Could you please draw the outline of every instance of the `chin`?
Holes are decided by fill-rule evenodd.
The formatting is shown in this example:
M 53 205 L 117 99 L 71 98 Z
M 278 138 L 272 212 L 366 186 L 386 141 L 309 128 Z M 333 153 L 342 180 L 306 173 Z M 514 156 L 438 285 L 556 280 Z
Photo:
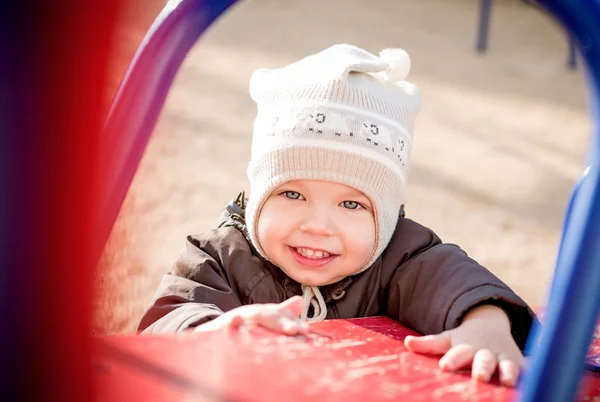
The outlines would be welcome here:
M 288 275 L 297 282 L 298 282 L 304 285 L 317 287 L 324 286 L 337 282 L 338 280 L 330 278 L 320 278 L 310 275 Z
M 318 278 L 313 275 L 304 275 L 300 274 L 300 275 L 294 273 L 286 270 L 283 271 L 292 279 L 301 284 L 309 286 L 323 286 L 333 282 L 325 280 L 327 279 Z
M 303 285 L 317 287 L 324 286 L 332 282 L 326 281 L 310 280 L 306 280 L 304 281 L 300 281 L 300 283 L 305 284 Z

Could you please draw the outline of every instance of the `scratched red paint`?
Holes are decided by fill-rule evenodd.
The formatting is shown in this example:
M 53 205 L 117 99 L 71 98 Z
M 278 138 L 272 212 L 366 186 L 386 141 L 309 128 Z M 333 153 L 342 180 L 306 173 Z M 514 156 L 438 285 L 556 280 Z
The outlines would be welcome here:
M 227 333 L 188 334 L 183 336 L 99 337 L 95 339 L 95 378 L 100 395 L 98 400 L 106 402 L 128 401 L 193 401 L 224 400 L 257 401 L 284 400 L 289 401 L 380 401 L 394 399 L 417 401 L 511 401 L 516 395 L 516 391 L 502 387 L 496 383 L 486 384 L 473 382 L 466 373 L 458 374 L 442 373 L 437 368 L 437 358 L 413 354 L 404 348 L 402 341 L 410 331 L 388 318 L 376 317 L 350 320 L 335 320 L 316 323 L 311 326 L 316 333 L 308 338 L 295 338 L 276 335 L 260 329 L 238 331 Z M 588 372 L 583 382 L 581 400 L 600 400 L 600 375 Z

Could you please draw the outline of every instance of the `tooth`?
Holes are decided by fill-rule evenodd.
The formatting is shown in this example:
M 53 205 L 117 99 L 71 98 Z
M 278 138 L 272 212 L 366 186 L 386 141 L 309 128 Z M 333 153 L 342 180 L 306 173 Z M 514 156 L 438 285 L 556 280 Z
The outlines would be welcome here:
M 308 256 L 312 256 L 314 255 L 314 251 L 310 249 L 306 249 L 305 251 Z
M 319 251 L 315 251 L 314 255 L 316 256 L 314 257 L 321 258 L 323 257 L 323 252 Z

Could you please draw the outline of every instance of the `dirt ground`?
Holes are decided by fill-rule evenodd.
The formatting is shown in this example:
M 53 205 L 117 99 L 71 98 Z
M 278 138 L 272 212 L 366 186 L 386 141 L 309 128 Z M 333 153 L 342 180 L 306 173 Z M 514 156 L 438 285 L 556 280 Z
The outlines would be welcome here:
M 517 0 L 496 1 L 493 10 L 489 52 L 483 57 L 474 52 L 479 0 L 347 0 L 343 2 L 316 0 L 249 0 L 237 4 L 197 43 L 182 66 L 108 244 L 99 269 L 96 324 L 98 332 L 131 332 L 165 271 L 169 270 L 188 234 L 213 228 L 221 209 L 242 189 L 248 189 L 245 171 L 249 157 L 252 124 L 255 108 L 247 93 L 249 76 L 258 67 L 279 67 L 336 43 L 352 43 L 376 53 L 386 47 L 402 47 L 410 53 L 413 67 L 409 79 L 421 88 L 425 102 L 417 124 L 407 191 L 406 215 L 434 229 L 446 242 L 457 243 L 534 305 L 543 304 L 553 271 L 564 211 L 572 186 L 583 169 L 590 129 L 582 72 L 566 69 L 567 43 L 563 33 L 547 15 Z M 117 83 L 142 36 L 165 2 L 133 3 L 124 11 L 121 28 L 116 37 L 113 87 Z

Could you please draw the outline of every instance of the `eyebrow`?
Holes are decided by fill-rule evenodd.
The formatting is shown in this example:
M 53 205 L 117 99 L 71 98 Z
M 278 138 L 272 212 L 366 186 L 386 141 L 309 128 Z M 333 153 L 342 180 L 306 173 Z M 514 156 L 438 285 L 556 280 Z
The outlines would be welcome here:
M 276 190 L 288 189 L 288 191 L 303 191 L 306 189 L 301 185 L 296 183 L 286 182 L 276 187 Z

